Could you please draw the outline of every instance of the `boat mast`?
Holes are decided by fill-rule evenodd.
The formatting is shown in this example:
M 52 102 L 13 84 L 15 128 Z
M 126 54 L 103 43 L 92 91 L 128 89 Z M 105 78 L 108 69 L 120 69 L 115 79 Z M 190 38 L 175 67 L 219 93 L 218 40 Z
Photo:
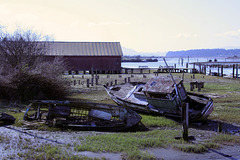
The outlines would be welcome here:
M 168 69 L 170 75 L 173 81 L 175 90 L 176 92 L 177 97 L 179 97 L 181 99 L 178 92 L 178 88 L 176 83 L 173 77 L 170 69 L 164 57 L 163 59 Z M 180 104 L 180 106 L 181 106 L 181 105 Z

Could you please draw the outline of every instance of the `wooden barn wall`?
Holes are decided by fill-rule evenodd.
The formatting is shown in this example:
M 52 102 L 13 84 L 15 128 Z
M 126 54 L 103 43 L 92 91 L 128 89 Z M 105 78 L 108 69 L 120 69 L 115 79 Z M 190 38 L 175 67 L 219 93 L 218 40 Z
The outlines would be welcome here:
M 63 57 L 68 64 L 72 71 L 91 71 L 92 68 L 95 71 L 115 71 L 120 72 L 121 70 L 121 56 L 63 56 Z M 54 56 L 47 56 L 48 59 L 52 59 L 56 57 Z

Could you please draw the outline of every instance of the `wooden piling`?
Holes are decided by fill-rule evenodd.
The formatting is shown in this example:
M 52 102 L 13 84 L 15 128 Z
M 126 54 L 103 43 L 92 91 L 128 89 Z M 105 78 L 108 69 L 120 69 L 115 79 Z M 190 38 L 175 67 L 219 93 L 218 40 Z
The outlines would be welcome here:
M 88 78 L 87 80 L 87 87 L 89 87 L 89 84 L 90 80 Z
M 94 84 L 94 78 L 91 78 L 91 86 L 95 85 Z
M 98 85 L 98 77 L 96 77 L 95 82 L 96 85 Z
M 188 103 L 184 103 L 182 106 L 182 119 L 183 123 L 182 121 L 183 125 L 183 139 L 186 141 L 188 141 L 188 132 L 189 118 L 188 112 L 189 108 L 189 104 Z
M 128 83 L 131 81 L 129 76 L 128 79 Z
M 223 71 L 223 65 L 221 65 L 221 76 L 222 78 L 224 74 Z
M 233 73 L 232 74 L 234 79 L 235 75 L 235 64 L 233 64 Z
M 238 64 L 236 64 L 236 78 L 238 78 Z

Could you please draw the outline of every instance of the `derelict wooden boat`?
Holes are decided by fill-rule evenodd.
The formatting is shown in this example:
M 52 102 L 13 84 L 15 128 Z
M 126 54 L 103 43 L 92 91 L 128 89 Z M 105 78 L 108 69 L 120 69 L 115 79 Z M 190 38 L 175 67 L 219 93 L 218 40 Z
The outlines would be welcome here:
M 29 106 L 24 115 L 24 120 L 44 120 L 47 124 L 52 125 L 58 126 L 77 127 L 78 129 L 89 130 L 97 130 L 116 131 L 120 131 L 128 129 L 137 125 L 141 120 L 141 116 L 134 111 L 121 107 L 114 105 L 98 103 L 84 102 L 66 101 L 44 100 L 39 101 L 33 101 Z
M 205 120 L 211 113 L 213 109 L 213 100 L 210 98 L 203 95 L 189 92 L 186 92 L 182 80 L 178 79 L 174 82 L 168 77 L 156 77 L 146 83 L 142 83 L 134 82 L 105 87 L 107 92 L 114 102 L 120 105 L 125 106 L 139 112 L 142 112 L 152 114 L 158 114 L 170 117 L 181 117 L 181 107 L 183 103 L 189 103 L 189 116 L 190 120 Z

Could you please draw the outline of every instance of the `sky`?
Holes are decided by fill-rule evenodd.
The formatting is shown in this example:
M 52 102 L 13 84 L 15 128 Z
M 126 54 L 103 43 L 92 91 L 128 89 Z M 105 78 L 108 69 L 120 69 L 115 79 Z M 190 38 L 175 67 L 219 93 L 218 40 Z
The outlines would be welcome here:
M 240 48 L 240 14 L 239 10 L 240 4 L 240 0 L 0 0 L 0 26 L 4 26 L 6 30 L 13 31 L 17 27 L 29 29 L 30 28 L 35 32 L 50 36 L 56 41 L 97 42 L 120 42 L 121 46 L 139 52 L 149 53 L 156 52 L 163 53 L 169 51 L 196 49 L 227 48 Z

